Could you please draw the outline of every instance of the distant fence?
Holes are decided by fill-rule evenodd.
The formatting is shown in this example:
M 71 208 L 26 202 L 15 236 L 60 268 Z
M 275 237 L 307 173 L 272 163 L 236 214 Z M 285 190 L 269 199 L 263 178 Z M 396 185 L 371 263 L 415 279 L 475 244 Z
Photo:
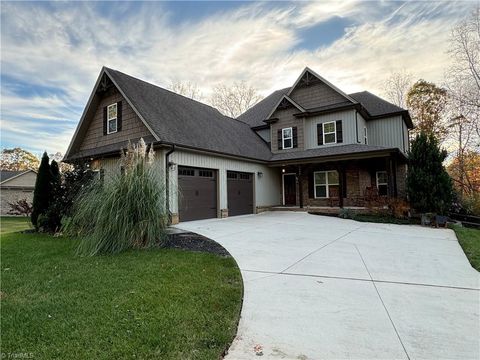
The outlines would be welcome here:
M 480 216 L 465 215 L 452 213 L 448 216 L 453 219 L 461 222 L 463 226 L 468 227 L 480 228 Z

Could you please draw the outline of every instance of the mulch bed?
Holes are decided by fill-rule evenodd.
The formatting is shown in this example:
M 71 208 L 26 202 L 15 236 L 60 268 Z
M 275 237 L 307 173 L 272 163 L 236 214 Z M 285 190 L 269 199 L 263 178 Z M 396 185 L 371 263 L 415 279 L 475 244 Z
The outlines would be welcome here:
M 210 253 L 222 256 L 231 257 L 230 253 L 226 249 L 216 242 L 211 239 L 195 233 L 191 232 L 187 232 L 185 233 L 169 234 L 166 238 L 164 243 L 161 247 L 193 251 L 204 252 Z

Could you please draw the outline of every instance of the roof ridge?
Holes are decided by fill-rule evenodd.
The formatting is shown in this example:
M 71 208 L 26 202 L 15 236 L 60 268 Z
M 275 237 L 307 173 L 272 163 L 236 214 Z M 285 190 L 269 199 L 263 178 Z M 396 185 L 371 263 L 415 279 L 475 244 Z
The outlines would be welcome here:
M 221 112 L 216 108 L 210 105 L 200 101 L 196 100 L 184 95 L 175 92 L 166 88 L 160 86 L 153 83 L 137 77 L 131 75 L 118 70 L 106 67 L 103 67 L 107 70 L 116 72 L 129 77 L 136 80 L 144 83 L 150 86 L 152 86 L 161 90 L 166 91 L 172 94 L 193 102 L 212 109 L 220 113 L 221 115 Z

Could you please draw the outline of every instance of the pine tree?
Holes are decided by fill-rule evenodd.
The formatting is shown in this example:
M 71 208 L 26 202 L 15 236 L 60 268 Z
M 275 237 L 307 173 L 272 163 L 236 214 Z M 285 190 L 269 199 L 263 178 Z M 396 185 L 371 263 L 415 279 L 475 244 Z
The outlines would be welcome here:
M 33 201 L 33 209 L 31 217 L 32 224 L 37 228 L 37 221 L 40 214 L 44 214 L 48 210 L 50 198 L 51 188 L 51 171 L 49 163 L 49 158 L 46 152 L 44 152 L 37 175 L 34 192 Z
M 407 178 L 407 190 L 410 202 L 413 208 L 421 213 L 430 212 L 444 214 L 449 210 L 452 200 L 453 192 L 451 179 L 443 165 L 443 162 L 447 156 L 446 151 L 441 149 L 438 141 L 433 134 L 427 134 L 422 132 L 412 141 L 411 148 L 409 155 L 409 166 Z

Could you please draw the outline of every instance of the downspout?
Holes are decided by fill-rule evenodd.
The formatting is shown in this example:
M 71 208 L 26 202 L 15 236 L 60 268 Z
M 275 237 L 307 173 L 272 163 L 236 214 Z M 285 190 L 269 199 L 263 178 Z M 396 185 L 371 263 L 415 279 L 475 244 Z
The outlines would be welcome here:
M 166 193 L 165 191 L 166 197 L 166 210 L 168 217 L 169 224 L 171 224 L 171 220 L 170 201 L 169 203 L 170 197 L 170 171 L 169 173 L 170 163 L 169 158 L 171 154 L 175 151 L 175 144 L 171 144 L 171 148 L 165 155 L 165 173 L 166 183 L 165 187 Z

